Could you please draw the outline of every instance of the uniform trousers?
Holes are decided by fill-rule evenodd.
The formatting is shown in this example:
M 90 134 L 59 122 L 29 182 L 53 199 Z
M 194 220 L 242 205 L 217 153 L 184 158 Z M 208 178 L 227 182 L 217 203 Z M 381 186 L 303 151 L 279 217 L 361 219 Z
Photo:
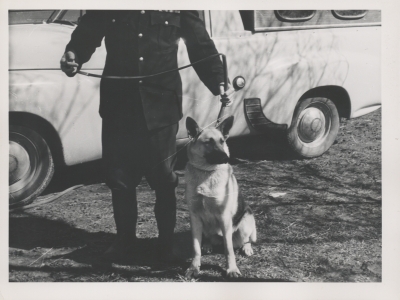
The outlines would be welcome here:
M 176 162 L 176 136 L 178 129 L 178 123 L 148 131 L 142 107 L 140 95 L 137 91 L 132 99 L 121 104 L 102 121 L 102 142 L 103 158 L 106 175 L 106 184 L 111 188 L 114 214 L 118 237 L 131 237 L 136 238 L 137 209 L 136 188 L 144 175 L 156 195 L 156 201 L 154 210 L 159 232 L 159 240 L 167 243 L 172 240 L 176 219 L 176 198 L 175 189 L 178 183 L 178 178 L 173 169 Z

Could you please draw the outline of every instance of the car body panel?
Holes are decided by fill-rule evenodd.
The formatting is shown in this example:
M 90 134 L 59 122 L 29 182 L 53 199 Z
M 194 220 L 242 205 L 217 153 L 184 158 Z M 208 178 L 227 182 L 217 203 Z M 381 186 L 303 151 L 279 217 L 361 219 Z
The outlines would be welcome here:
M 9 70 L 21 69 L 60 69 L 60 59 L 70 38 L 72 32 L 76 26 L 52 23 L 49 24 L 46 23 L 42 24 L 25 24 L 9 26 Z M 106 51 L 104 46 L 97 49 L 89 62 L 84 65 L 84 69 L 103 69 L 105 62 Z
M 243 98 L 260 98 L 263 111 L 266 117 L 274 123 L 290 125 L 295 106 L 304 93 L 316 87 L 327 86 L 338 86 L 344 88 L 350 97 L 351 105 L 350 117 L 357 117 L 380 107 L 380 26 L 371 26 L 261 32 L 253 32 L 245 31 L 238 11 L 213 11 L 205 14 L 205 21 L 219 52 L 226 54 L 230 80 L 239 75 L 246 79 L 246 87 L 231 96 L 233 103 L 225 113 L 235 115 L 235 123 L 229 135 L 236 136 L 251 134 L 261 134 L 250 127 L 244 114 Z M 99 79 L 80 75 L 68 79 L 59 69 L 59 62 L 75 26 L 60 24 L 37 24 L 13 25 L 9 27 L 10 74 L 9 105 L 10 112 L 24 112 L 36 115 L 48 121 L 59 134 L 62 145 L 65 164 L 70 165 L 101 158 L 101 119 L 98 113 L 99 99 Z M 191 67 L 180 72 L 183 83 L 183 117 L 176 139 L 187 139 L 185 123 L 186 116 L 190 116 L 197 120 L 201 127 L 214 126 L 220 107 L 219 97 L 213 96 L 201 82 Z M 106 53 L 104 43 L 82 68 L 92 73 L 101 74 L 105 61 Z M 184 43 L 179 43 L 178 60 L 179 67 L 190 63 Z
M 38 116 L 48 121 L 58 133 L 64 150 L 64 160 L 66 165 L 72 165 L 101 158 L 101 119 L 98 113 L 99 101 L 99 89 L 100 79 L 82 76 L 69 78 L 59 69 L 60 59 L 75 27 L 70 25 L 56 24 L 26 24 L 10 26 L 9 37 L 9 49 L 10 53 L 9 70 L 9 112 L 27 112 Z M 82 70 L 89 70 L 93 73 L 101 74 L 106 54 L 105 48 L 102 44 Z
M 64 160 L 67 165 L 71 165 L 82 162 L 97 159 L 101 157 L 101 146 L 100 141 L 101 119 L 98 113 L 99 99 L 98 93 L 99 85 L 99 79 L 77 76 L 74 78 L 66 78 L 65 74 L 60 71 L 53 70 L 39 71 L 18 71 L 10 72 L 10 104 L 9 108 L 10 112 L 28 112 L 38 116 L 48 121 L 53 127 L 59 135 L 64 151 Z

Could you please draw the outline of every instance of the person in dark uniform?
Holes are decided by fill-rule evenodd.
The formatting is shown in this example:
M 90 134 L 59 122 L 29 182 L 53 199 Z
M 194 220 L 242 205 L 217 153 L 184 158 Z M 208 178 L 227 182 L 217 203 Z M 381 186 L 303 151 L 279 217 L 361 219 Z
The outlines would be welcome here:
M 110 79 L 102 78 L 100 85 L 100 107 L 99 112 L 102 119 L 102 147 L 106 173 L 106 182 L 112 193 L 112 201 L 117 232 L 117 239 L 102 257 L 112 259 L 131 254 L 135 247 L 137 214 L 136 188 L 144 175 L 156 195 L 155 213 L 159 234 L 158 240 L 159 260 L 170 260 L 172 256 L 172 245 L 174 229 L 176 221 L 176 188 L 179 180 L 173 170 L 176 160 L 176 134 L 178 130 L 178 122 L 182 117 L 182 85 L 179 72 L 173 72 L 160 76 L 150 77 L 142 80 Z M 103 76 L 136 76 L 153 74 L 177 68 L 177 54 L 179 38 L 183 39 L 186 45 L 190 61 L 194 62 L 214 54 L 218 53 L 197 11 L 104 11 L 87 11 L 73 32 L 60 62 L 62 71 L 69 77 L 74 76 L 84 63 L 88 61 L 104 38 L 107 54 Z M 218 57 L 193 66 L 201 80 L 213 94 L 225 97 L 233 91 L 230 85 L 226 94 L 223 88 L 223 67 L 220 59 Z

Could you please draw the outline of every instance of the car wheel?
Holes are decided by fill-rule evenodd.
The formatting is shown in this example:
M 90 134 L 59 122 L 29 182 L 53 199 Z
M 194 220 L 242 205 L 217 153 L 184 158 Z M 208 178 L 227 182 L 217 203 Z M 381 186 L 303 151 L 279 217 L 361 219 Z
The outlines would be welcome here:
M 309 98 L 301 100 L 296 106 L 291 125 L 288 130 L 287 138 L 290 148 L 299 156 L 307 158 L 316 157 L 321 155 L 328 150 L 335 140 L 339 130 L 340 118 L 336 106 L 330 99 L 319 97 L 315 98 Z
M 22 126 L 10 125 L 9 134 L 9 206 L 14 207 L 31 203 L 35 198 L 41 194 L 50 182 L 54 172 L 54 165 L 51 152 L 45 140 L 35 131 L 29 128 Z

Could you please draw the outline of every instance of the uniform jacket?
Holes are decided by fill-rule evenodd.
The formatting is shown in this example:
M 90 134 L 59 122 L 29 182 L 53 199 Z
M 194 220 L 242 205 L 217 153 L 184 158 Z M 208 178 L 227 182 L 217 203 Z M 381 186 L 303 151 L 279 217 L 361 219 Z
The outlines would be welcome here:
M 73 50 L 77 55 L 80 66 L 89 60 L 104 38 L 107 55 L 103 75 L 126 76 L 148 75 L 177 68 L 177 54 L 179 38 L 183 39 L 186 45 L 190 61 L 195 62 L 218 52 L 208 34 L 201 19 L 196 11 L 104 11 L 98 10 L 87 12 L 81 19 L 79 24 L 72 34 L 71 39 L 67 46 L 66 51 Z M 131 80 L 102 79 L 100 85 L 100 116 L 107 119 L 122 101 L 134 101 L 133 97 L 139 90 L 143 109 L 148 129 L 154 129 L 178 122 L 182 116 L 182 85 L 179 71 L 138 81 Z M 201 80 L 215 96 L 219 94 L 219 83 L 223 82 L 223 70 L 221 60 L 217 57 L 193 67 Z

